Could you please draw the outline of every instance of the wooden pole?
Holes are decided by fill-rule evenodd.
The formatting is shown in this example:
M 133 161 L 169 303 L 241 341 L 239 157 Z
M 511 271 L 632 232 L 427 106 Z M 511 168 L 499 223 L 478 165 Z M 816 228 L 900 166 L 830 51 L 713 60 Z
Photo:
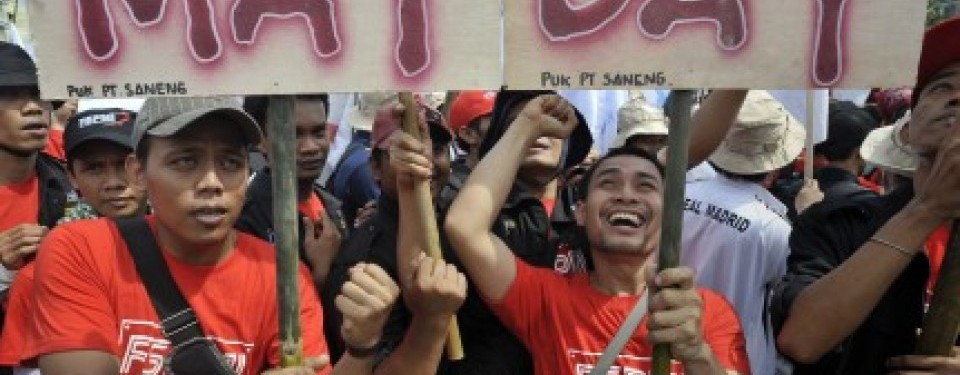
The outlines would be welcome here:
M 658 256 L 658 271 L 678 267 L 681 249 L 683 209 L 685 190 L 685 179 L 687 167 L 691 120 L 696 91 L 692 90 L 674 90 L 667 111 L 671 126 L 668 138 L 667 161 L 665 180 L 662 229 L 661 241 Z M 671 358 L 669 345 L 657 344 L 653 350 L 652 375 L 670 375 Z
M 952 230 L 946 251 L 928 311 L 924 319 L 921 333 L 916 349 L 916 354 L 932 356 L 952 356 L 952 352 L 960 327 L 960 221 L 955 220 L 952 224 Z
M 269 101 L 266 121 L 269 125 L 270 157 L 272 180 L 274 228 L 276 232 L 278 305 L 280 350 L 280 363 L 282 367 L 302 366 L 303 356 L 301 330 L 299 311 L 298 274 L 299 259 L 298 250 L 298 234 L 299 226 L 296 199 L 295 131 L 293 117 L 293 96 L 272 96 Z
M 427 242 L 425 250 L 427 255 L 436 259 L 442 259 L 436 215 L 431 194 L 429 181 L 420 181 L 414 187 L 416 197 L 415 208 L 421 230 L 426 234 Z M 398 97 L 405 108 L 402 125 L 404 131 L 421 141 L 428 135 L 420 134 L 419 123 L 419 107 L 410 92 L 401 92 Z M 463 359 L 464 355 L 456 316 L 454 315 L 450 321 L 446 346 L 448 358 L 455 361 Z
M 804 175 L 805 181 L 809 181 L 813 179 L 814 167 L 814 131 L 816 127 L 815 123 L 817 114 L 815 108 L 815 91 L 811 90 L 806 90 L 806 122 L 807 132 L 804 163 Z

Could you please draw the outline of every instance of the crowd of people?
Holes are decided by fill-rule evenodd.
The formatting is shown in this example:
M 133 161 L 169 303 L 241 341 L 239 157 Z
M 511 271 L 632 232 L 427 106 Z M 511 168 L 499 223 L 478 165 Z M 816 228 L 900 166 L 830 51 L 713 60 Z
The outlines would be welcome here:
M 634 95 L 620 108 L 614 147 L 599 153 L 583 113 L 554 91 L 461 91 L 445 102 L 423 96 L 416 105 L 422 139 L 401 130 L 405 108 L 394 92 L 359 93 L 355 108 L 342 119 L 355 135 L 327 180 L 320 178 L 332 150 L 331 98 L 325 93 L 293 96 L 299 265 L 297 290 L 303 363 L 282 368 L 281 353 L 291 349 L 281 339 L 272 174 L 269 97 L 152 97 L 138 110 L 107 108 L 78 111 L 76 101 L 41 101 L 35 64 L 17 44 L 0 43 L 0 303 L 0 374 L 590 374 L 604 353 L 616 358 L 608 374 L 649 374 L 654 344 L 669 347 L 673 374 L 960 374 L 960 357 L 915 355 L 918 333 L 932 295 L 960 205 L 960 18 L 950 19 L 926 31 L 914 88 L 874 89 L 866 103 L 830 101 L 827 140 L 805 150 L 806 128 L 770 93 L 760 90 L 712 90 L 696 107 L 687 157 L 680 266 L 656 271 L 664 208 L 666 141 L 672 125 L 663 110 Z M 419 184 L 430 186 L 443 259 L 424 256 L 432 238 L 422 230 L 417 203 Z M 457 320 L 465 358 L 450 360 L 445 347 L 452 318 Z M 638 304 L 643 315 L 636 328 L 621 329 Z M 622 351 L 605 353 L 616 335 L 626 338 Z M 813 158 L 816 173 L 805 180 L 803 164 Z

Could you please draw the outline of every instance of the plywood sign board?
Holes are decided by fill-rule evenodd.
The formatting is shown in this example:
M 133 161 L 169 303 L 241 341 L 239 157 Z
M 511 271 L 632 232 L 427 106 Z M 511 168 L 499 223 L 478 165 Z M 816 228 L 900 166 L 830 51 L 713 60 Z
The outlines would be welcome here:
M 627 88 L 673 87 L 678 88 L 726 88 L 891 87 L 912 85 L 923 32 L 926 2 L 897 0 L 821 0 L 799 1 L 769 0 L 526 0 L 505 2 L 505 78 L 507 86 L 514 89 Z
M 187 96 L 221 94 L 284 94 L 313 92 L 364 91 L 397 89 L 426 90 L 480 88 L 497 88 L 502 82 L 500 5 L 497 1 L 433 0 L 83 0 L 66 1 L 30 0 L 32 20 L 36 39 L 42 91 L 45 98 L 158 96 L 167 95 Z

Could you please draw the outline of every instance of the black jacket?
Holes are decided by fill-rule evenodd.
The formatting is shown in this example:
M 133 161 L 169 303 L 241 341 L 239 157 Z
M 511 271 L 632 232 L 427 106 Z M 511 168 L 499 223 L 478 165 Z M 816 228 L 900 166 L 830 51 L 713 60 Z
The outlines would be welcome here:
M 73 192 L 74 190 L 67 176 L 64 168 L 60 162 L 42 152 L 39 152 L 36 163 L 36 170 L 39 181 L 40 199 L 38 218 L 38 223 L 52 229 L 63 216 L 66 208 L 67 195 Z
M 471 283 L 466 301 L 457 314 L 466 357 L 463 361 L 451 362 L 442 358 L 438 374 L 533 374 L 532 362 L 528 353 L 519 340 L 502 325 L 485 304 Z M 378 200 L 376 214 L 357 228 L 349 240 L 343 244 L 333 265 L 327 289 L 322 293 L 323 304 L 330 306 L 347 277 L 349 268 L 362 261 L 374 263 L 385 269 L 396 280 L 398 276 L 396 253 L 399 214 L 397 201 L 382 195 Z M 535 266 L 552 267 L 557 254 L 549 240 L 550 226 L 545 210 L 538 199 L 515 188 L 502 209 L 492 229 L 520 258 Z M 402 341 L 412 318 L 410 311 L 402 304 L 397 304 L 384 329 L 381 354 L 384 358 Z M 342 319 L 337 311 L 324 309 L 325 328 L 332 359 L 336 360 L 344 352 L 343 344 L 339 337 L 339 329 Z M 464 179 L 452 177 L 451 184 L 445 187 L 438 204 L 439 218 L 444 216 Z M 445 236 L 440 233 L 444 259 L 463 272 L 463 267 Z
M 272 184 L 270 170 L 266 168 L 255 173 L 249 184 L 243 209 L 235 227 L 243 232 L 253 235 L 270 243 L 274 243 L 273 211 L 272 206 Z M 319 187 L 315 185 L 314 190 L 322 202 L 325 212 L 335 223 L 343 241 L 347 238 L 349 232 L 344 219 L 340 210 L 341 204 L 336 198 Z M 305 260 L 304 247 L 304 228 L 305 222 L 301 219 L 299 230 L 298 246 L 301 260 Z M 310 267 L 309 263 L 304 263 Z
M 913 198 L 912 187 L 906 186 L 885 196 L 859 195 L 855 197 L 831 197 L 811 207 L 798 218 L 790 238 L 791 253 L 788 259 L 788 270 L 781 282 L 774 290 L 771 305 L 771 312 L 775 330 L 779 332 L 788 316 L 793 302 L 805 288 L 842 264 L 882 226 Z M 929 261 L 923 253 L 919 253 L 887 291 L 861 326 L 838 346 L 828 353 L 815 365 L 796 367 L 795 374 L 857 374 L 867 375 L 887 373 L 884 362 L 891 357 L 911 353 L 916 343 L 916 332 L 921 325 L 926 282 L 929 275 Z

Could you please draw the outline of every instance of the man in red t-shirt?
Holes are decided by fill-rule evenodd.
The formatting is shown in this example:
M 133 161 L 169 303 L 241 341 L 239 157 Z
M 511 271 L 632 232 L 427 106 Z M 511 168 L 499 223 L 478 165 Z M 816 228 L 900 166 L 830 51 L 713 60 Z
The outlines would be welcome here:
M 127 178 L 124 165 L 128 155 L 133 151 L 132 138 L 133 122 L 135 113 L 119 109 L 97 109 L 82 112 L 70 120 L 65 132 L 66 157 L 70 180 L 74 183 L 82 199 L 69 207 L 61 222 L 98 217 L 124 217 L 142 214 L 146 206 L 145 192 L 135 188 Z M 34 364 L 22 362 L 27 333 L 33 316 L 34 262 L 30 262 L 20 270 L 10 288 L 4 329 L 0 334 L 0 366 L 31 366 Z
M 194 312 L 204 336 L 214 344 L 237 374 L 257 374 L 279 365 L 279 334 L 275 253 L 270 244 L 232 229 L 241 209 L 249 175 L 246 149 L 262 138 L 255 122 L 227 98 L 148 98 L 134 125 L 135 156 L 127 158 L 127 172 L 150 197 L 154 214 L 147 218 L 166 264 L 178 288 Z M 43 374 L 134 374 L 163 372 L 163 361 L 172 350 L 136 268 L 130 252 L 111 219 L 70 222 L 52 231 L 43 243 L 36 265 L 35 316 L 25 356 L 36 359 Z M 299 270 L 300 318 L 302 322 L 305 366 L 267 372 L 291 374 L 300 373 L 369 374 L 373 366 L 373 357 L 346 355 L 332 372 L 326 365 L 326 344 L 321 333 L 322 311 L 305 268 Z M 346 319 L 366 318 L 364 329 L 351 330 L 345 339 L 359 347 L 376 339 L 398 292 L 372 270 L 365 267 L 352 275 L 359 288 L 352 288 L 347 297 L 363 306 L 345 312 Z
M 46 145 L 50 123 L 50 105 L 40 99 L 35 63 L 24 50 L 15 44 L 0 42 L 0 265 L 0 301 L 4 300 L 14 271 L 19 269 L 32 258 L 48 229 L 56 224 L 63 214 L 67 193 L 72 190 L 61 165 L 51 157 L 40 152 Z
M 300 238 L 301 257 L 310 269 L 314 281 L 319 288 L 325 284 L 331 263 L 347 233 L 347 226 L 340 209 L 342 203 L 316 183 L 325 164 L 331 141 L 327 134 L 327 120 L 329 105 L 328 94 L 295 95 L 293 119 L 295 127 L 295 144 L 298 211 L 302 217 L 301 221 Z M 244 207 L 237 224 L 237 228 L 272 243 L 274 237 L 271 176 L 269 167 L 254 172 Z M 271 124 L 267 119 L 268 96 L 251 96 L 244 99 L 244 108 L 259 124 L 265 138 L 260 146 L 269 159 L 271 149 L 269 142 Z
M 473 282 L 498 317 L 532 352 L 536 374 L 588 374 L 635 304 L 642 298 L 648 298 L 650 311 L 641 327 L 634 332 L 615 364 L 624 373 L 649 371 L 652 344 L 668 344 L 677 363 L 673 365 L 675 373 L 704 374 L 749 373 L 744 340 L 737 317 L 731 306 L 717 294 L 694 287 L 692 270 L 686 268 L 675 268 L 643 277 L 655 260 L 652 255 L 659 245 L 663 184 L 663 166 L 655 157 L 641 150 L 625 149 L 615 150 L 594 164 L 587 173 L 575 213 L 577 224 L 585 229 L 592 266 L 591 272 L 562 275 L 550 270 L 533 268 L 519 258 L 489 229 L 513 182 L 502 177 L 515 175 L 526 149 L 542 137 L 567 138 L 579 122 L 570 104 L 555 95 L 540 95 L 525 104 L 505 134 L 480 162 L 451 206 L 445 224 L 446 233 Z M 405 172 L 424 179 L 429 175 L 429 158 L 411 151 L 405 159 Z M 648 285 L 656 286 L 656 290 L 647 293 Z

